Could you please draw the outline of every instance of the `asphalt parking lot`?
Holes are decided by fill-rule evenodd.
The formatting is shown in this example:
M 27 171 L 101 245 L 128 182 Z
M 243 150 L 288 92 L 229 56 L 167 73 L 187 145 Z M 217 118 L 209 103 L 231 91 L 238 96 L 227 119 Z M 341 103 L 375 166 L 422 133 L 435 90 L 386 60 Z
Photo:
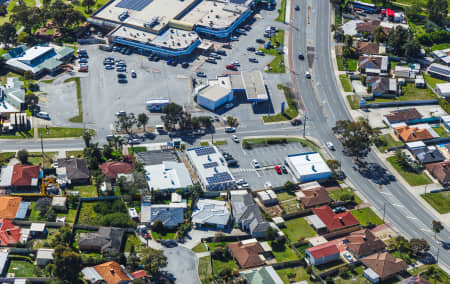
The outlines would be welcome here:
M 235 143 L 230 140 L 226 145 L 218 146 L 221 151 L 231 154 L 239 163 L 239 167 L 231 168 L 230 169 L 233 175 L 237 180 L 242 178 L 246 180 L 252 191 L 257 191 L 265 188 L 265 183 L 269 181 L 274 188 L 283 186 L 287 181 L 295 181 L 289 170 L 287 174 L 279 174 L 275 171 L 274 166 L 284 164 L 284 159 L 291 154 L 302 153 L 310 151 L 309 147 L 304 147 L 299 143 L 293 143 L 272 145 L 257 147 L 250 149 L 243 149 L 241 143 Z M 250 161 L 255 159 L 260 163 L 261 167 L 260 169 L 255 169 Z

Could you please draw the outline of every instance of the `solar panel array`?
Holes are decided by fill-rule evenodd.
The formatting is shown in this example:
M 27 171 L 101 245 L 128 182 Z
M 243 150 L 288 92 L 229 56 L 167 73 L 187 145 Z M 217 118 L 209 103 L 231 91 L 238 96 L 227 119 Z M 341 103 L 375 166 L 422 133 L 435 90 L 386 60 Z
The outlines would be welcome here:
M 440 66 L 433 65 L 431 67 L 430 65 L 430 70 L 435 72 L 438 73 L 443 74 L 450 75 L 450 70 L 443 68 L 438 67 Z
M 207 177 L 206 179 L 209 184 L 221 183 L 223 182 L 230 181 L 233 179 L 230 174 L 226 172 L 221 172 L 223 173 L 217 173 L 215 174 L 211 177 Z
M 123 0 L 116 4 L 116 7 L 127 9 L 129 9 L 139 11 L 143 10 L 146 6 L 152 2 L 152 0 Z
M 195 151 L 198 157 L 199 156 L 200 156 L 212 154 L 216 153 L 215 149 L 212 147 L 204 147 L 196 149 L 195 150 Z
M 206 169 L 216 167 L 218 166 L 218 163 L 216 162 L 209 162 L 211 163 L 207 163 L 203 164 L 204 168 Z

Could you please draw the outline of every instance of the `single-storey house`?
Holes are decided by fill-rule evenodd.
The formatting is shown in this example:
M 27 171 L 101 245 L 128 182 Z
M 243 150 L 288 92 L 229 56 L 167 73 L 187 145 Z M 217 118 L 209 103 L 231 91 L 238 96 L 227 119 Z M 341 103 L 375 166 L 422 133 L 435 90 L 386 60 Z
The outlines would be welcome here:
M 305 251 L 306 259 L 313 265 L 320 265 L 335 261 L 340 259 L 340 252 L 336 244 L 331 244 L 327 243 L 325 244 L 306 249 Z
M 231 243 L 228 246 L 229 250 L 239 266 L 244 269 L 254 267 L 261 266 L 265 264 L 266 256 L 264 255 L 272 252 L 266 252 L 260 242 L 255 239 L 244 240 L 239 242 Z
M 371 55 L 369 56 L 360 56 L 359 59 L 358 66 L 358 70 L 363 74 L 378 76 L 379 75 L 388 73 L 389 65 L 389 58 L 386 56 L 375 55 Z
M 427 140 L 435 138 L 432 135 L 427 128 L 411 127 L 407 125 L 405 126 L 399 126 L 394 128 L 394 132 L 396 133 L 400 140 L 401 140 L 406 143 L 423 140 Z
M 30 234 L 32 238 L 46 238 L 48 232 L 46 227 L 46 223 L 31 223 L 30 230 Z
M 118 174 L 127 174 L 133 171 L 134 167 L 133 164 L 124 162 L 113 161 L 109 161 L 99 165 L 99 167 L 102 171 L 103 174 L 111 180 L 113 181 L 117 178 Z
M 450 185 L 450 161 L 445 161 L 443 162 L 437 163 L 433 163 L 425 165 L 426 168 L 432 176 L 438 180 L 442 185 L 446 187 Z
M 21 228 L 13 224 L 11 219 L 0 219 L 0 245 L 1 247 L 8 246 L 14 246 L 21 241 Z
M 364 271 L 364 275 L 371 283 L 377 283 L 386 280 L 407 269 L 408 265 L 402 260 L 393 256 L 387 252 L 380 253 L 376 253 L 368 256 L 361 259 L 361 262 L 368 268 Z
M 419 162 L 422 164 L 426 164 L 435 163 L 441 162 L 445 160 L 444 156 L 436 146 L 427 146 L 429 147 L 424 147 L 411 150 L 411 151 Z
M 58 166 L 57 171 L 58 179 L 64 181 L 63 184 L 75 185 L 90 184 L 90 175 L 86 159 L 72 158 L 70 159 L 58 159 L 57 162 Z
M 46 248 L 39 248 L 36 255 L 36 264 L 39 266 L 45 266 L 49 263 L 53 261 L 53 257 L 54 249 Z
M 383 121 L 389 126 L 392 124 L 394 124 L 402 122 L 409 122 L 415 120 L 421 119 L 423 117 L 422 116 L 419 111 L 415 108 L 409 108 L 405 109 L 402 109 L 393 111 L 388 114 L 384 115 L 384 117 Z
M 104 227 L 100 227 L 97 232 L 82 233 L 80 234 L 78 244 L 81 251 L 93 251 L 105 253 L 106 252 L 117 252 L 121 250 L 122 242 L 124 237 L 124 233 L 123 229 L 118 228 Z
M 335 214 L 329 206 L 326 205 L 321 207 L 313 208 L 312 211 L 325 226 L 326 232 L 332 232 L 341 230 L 346 229 L 351 227 L 355 227 L 359 226 L 359 222 L 350 212 L 346 212 Z M 320 232 L 320 228 L 316 228 L 315 224 L 313 222 L 313 227 Z
M 201 227 L 206 225 L 215 227 L 221 229 L 227 226 L 230 218 L 230 213 L 227 207 L 226 202 L 217 200 L 207 199 L 199 199 L 196 205 L 192 214 L 192 223 L 197 227 Z
M 385 97 L 392 98 L 396 97 L 397 93 L 397 83 L 395 79 L 385 77 L 373 76 L 368 76 L 366 80 L 367 87 L 368 85 L 374 97 Z
M 4 189 L 9 190 L 22 192 L 39 191 L 39 180 L 42 174 L 39 166 L 31 165 L 18 165 L 8 166 L 2 167 L 1 171 L 0 184 L 0 189 Z
M 272 266 L 265 266 L 261 268 L 260 268 L 245 270 L 240 272 L 240 276 L 244 279 L 248 281 L 248 283 L 255 284 L 282 284 L 284 283 L 280 277 Z
M 295 194 L 297 197 L 301 202 L 301 206 L 305 209 L 307 209 L 325 205 L 330 204 L 333 200 L 329 195 L 327 190 L 323 187 L 322 186 L 318 186 L 318 187 L 302 190 L 297 191 Z
M 121 284 L 125 284 L 130 283 L 133 279 L 131 275 L 127 271 L 125 267 L 114 261 L 111 261 L 91 267 L 86 267 L 82 269 L 82 273 L 85 279 L 86 279 L 91 283 Z
M 348 251 L 350 251 L 355 257 L 360 258 L 385 249 L 386 246 L 384 242 L 378 238 L 369 230 L 364 229 L 357 231 L 353 232 L 344 239 L 344 243 Z
M 141 208 L 141 221 L 142 223 L 151 225 L 158 220 L 162 221 L 163 226 L 170 229 L 176 228 L 180 224 L 184 222 L 184 213 L 188 205 L 184 202 L 184 203 L 157 204 L 152 205 L 147 208 Z M 144 215 L 142 210 L 149 210 L 149 212 L 144 212 Z M 146 219 L 148 215 L 148 220 Z
M 357 44 L 357 50 L 358 54 L 363 55 L 378 55 L 379 53 L 380 48 L 379 43 L 375 42 L 368 42 L 358 41 Z
M 418 275 L 414 275 L 402 280 L 399 284 L 432 284 L 432 283 L 424 278 L 419 274 Z

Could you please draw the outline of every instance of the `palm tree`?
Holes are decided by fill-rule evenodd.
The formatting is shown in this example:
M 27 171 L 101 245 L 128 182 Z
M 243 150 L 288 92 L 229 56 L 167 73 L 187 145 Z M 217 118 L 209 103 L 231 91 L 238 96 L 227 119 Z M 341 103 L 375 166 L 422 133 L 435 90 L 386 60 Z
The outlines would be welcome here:
M 122 137 L 120 136 L 114 136 L 113 138 L 113 142 L 115 150 L 118 151 L 122 149 L 122 145 L 124 144 L 124 141 Z
M 331 27 L 331 31 L 334 32 L 337 30 L 337 26 L 334 24 L 332 24 Z
M 436 241 L 436 235 L 441 232 L 444 228 L 441 222 L 439 221 L 437 221 L 433 220 L 432 225 L 432 229 L 435 234 L 435 236 L 434 237 Z
M 145 128 L 149 120 L 149 119 L 146 113 L 140 113 L 137 118 L 138 126 L 139 127 L 143 127 L 145 133 Z

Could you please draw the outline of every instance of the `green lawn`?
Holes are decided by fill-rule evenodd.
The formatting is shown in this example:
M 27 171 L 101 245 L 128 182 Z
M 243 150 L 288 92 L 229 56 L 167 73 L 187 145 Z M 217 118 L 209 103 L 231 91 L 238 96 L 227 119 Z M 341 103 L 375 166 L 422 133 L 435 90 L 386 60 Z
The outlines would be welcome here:
M 32 201 L 30 205 L 30 213 L 28 219 L 30 221 L 38 221 L 47 220 L 44 218 L 39 217 L 40 211 L 35 208 L 36 202 Z
M 362 284 L 370 284 L 371 282 L 366 279 L 363 275 L 364 267 L 362 266 L 358 266 L 352 271 L 348 271 L 345 276 L 338 276 L 333 278 L 333 280 L 334 284 L 351 284 L 355 283 Z
M 76 211 L 76 209 L 69 209 L 67 213 L 59 213 L 58 212 L 57 217 L 66 217 L 66 223 L 74 223 L 75 219 Z
M 450 48 L 450 43 L 441 43 L 439 44 L 434 44 L 432 47 L 432 51 L 441 50 Z
M 290 88 L 286 86 L 279 84 L 277 86 L 278 89 L 282 89 L 284 93 L 287 105 L 285 109 L 283 114 L 281 113 L 276 114 L 268 116 L 263 116 L 263 121 L 266 122 L 274 122 L 285 121 L 290 120 L 298 116 L 298 112 L 297 103 L 295 96 Z
M 432 283 L 441 284 L 448 284 L 450 280 L 449 275 L 444 271 L 440 268 L 435 266 L 436 265 L 424 265 L 409 271 L 410 274 L 413 275 L 419 274 L 426 279 Z M 435 268 L 433 274 L 430 270 L 431 266 Z
M 72 78 L 67 79 L 63 82 L 65 83 L 69 82 L 74 81 L 76 86 L 77 101 L 78 109 L 78 115 L 69 119 L 70 122 L 81 123 L 83 122 L 83 118 L 82 99 L 81 93 L 80 78 L 78 77 L 74 77 Z
M 75 150 L 73 151 L 66 151 L 66 157 L 69 158 L 73 156 L 76 158 L 84 158 L 84 154 L 83 150 Z
M 287 201 L 285 201 L 281 203 L 280 204 L 285 213 L 288 214 L 296 212 L 302 210 L 299 202 L 295 199 Z
M 41 165 L 43 160 L 41 152 L 29 152 L 29 155 L 28 162 L 34 165 Z M 55 161 L 57 154 L 57 152 L 45 152 L 45 159 L 44 166 L 45 168 L 49 168 L 51 165 L 52 161 Z
M 436 132 L 439 136 L 444 138 L 449 136 L 449 135 L 445 129 L 441 126 L 437 126 L 439 127 L 433 127 L 433 130 L 436 131 Z
M 212 143 L 217 146 L 223 145 L 226 145 L 227 144 L 227 140 L 217 140 Z
M 347 58 L 340 56 L 337 55 L 336 58 L 338 66 L 338 70 L 341 71 L 357 71 L 358 59 Z
M 79 137 L 83 136 L 85 129 L 81 128 L 76 128 L 56 127 L 49 127 L 48 129 L 44 128 L 40 128 L 39 127 L 38 132 L 39 138 L 42 134 L 44 138 L 64 138 L 75 137 Z M 95 136 L 95 131 L 93 130 L 88 129 L 92 136 Z
M 284 30 L 279 30 L 270 38 L 272 45 L 276 47 L 274 48 L 269 49 L 263 48 L 258 49 L 261 50 L 266 54 L 271 55 L 276 57 L 271 61 L 270 65 L 270 69 L 267 73 L 285 73 L 284 56 L 283 54 L 279 54 L 277 50 L 276 43 L 279 43 L 281 48 L 284 44 Z
M 155 240 L 171 240 L 176 238 L 176 231 L 172 231 L 166 232 L 162 234 L 152 231 L 152 238 Z
M 295 275 L 293 279 L 292 280 L 296 282 L 304 281 L 308 281 L 308 283 L 313 283 L 309 280 L 310 278 L 306 271 L 302 266 L 297 266 L 299 267 L 288 268 L 276 270 L 277 274 L 279 275 L 282 280 L 284 284 L 290 284 L 291 282 L 288 276 L 288 275 L 292 274 Z
M 358 209 L 351 211 L 352 215 L 359 221 L 362 226 L 366 226 L 370 224 L 373 224 L 378 225 L 383 224 L 383 221 L 373 212 L 371 208 L 361 208 L 363 209 Z
M 280 249 L 274 248 L 272 245 L 272 252 L 277 262 L 284 262 L 294 260 L 298 260 L 298 258 L 297 256 L 287 244 L 286 243 L 282 249 Z
M 450 194 L 449 190 L 444 192 L 432 193 L 422 194 L 421 197 L 425 199 L 433 208 L 441 214 L 445 214 L 450 212 Z
M 8 273 L 14 273 L 14 277 L 16 278 L 21 277 L 34 277 L 34 267 L 33 263 L 23 260 L 11 260 L 10 263 L 8 270 Z
M 99 226 L 100 216 L 95 212 L 94 207 L 96 203 L 97 202 L 83 202 L 81 208 L 78 220 L 78 224 L 88 225 Z
M 213 271 L 215 275 L 219 275 L 221 271 L 228 268 L 232 270 L 232 271 L 237 270 L 239 270 L 239 268 L 233 258 L 228 259 L 224 261 L 219 259 L 214 259 L 213 257 L 212 262 Z
M 277 18 L 276 17 L 276 21 L 283 22 L 285 21 L 286 9 L 286 0 L 281 0 L 280 8 L 278 12 L 279 12 L 279 14 Z
M 254 146 L 258 146 L 268 144 L 275 144 L 280 143 L 278 144 L 287 143 L 296 143 L 294 142 L 300 143 L 303 147 L 307 147 L 311 149 L 313 151 L 319 152 L 320 153 L 318 146 L 313 142 L 307 139 L 303 139 L 290 137 L 274 137 L 270 138 L 251 138 L 243 139 L 242 144 L 248 143 L 250 147 Z
M 210 281 L 208 279 L 212 274 L 211 259 L 210 255 L 205 257 L 199 258 L 198 270 L 198 274 L 202 284 L 210 283 Z
M 436 95 L 428 88 L 416 88 L 414 83 L 408 83 L 407 85 L 403 87 L 403 89 L 404 95 L 400 96 L 399 95 L 396 99 L 384 98 L 377 98 L 372 102 L 382 102 L 403 101 L 407 101 L 426 100 L 435 99 Z
M 34 130 L 33 129 L 29 129 L 31 130 L 25 131 L 16 132 L 15 134 L 11 135 L 5 135 L 7 134 L 0 135 L 0 139 L 22 139 L 33 138 L 34 134 Z
M 398 140 L 395 140 L 392 136 L 391 134 L 386 134 L 378 136 L 378 139 L 385 142 L 386 145 L 384 146 L 377 146 L 378 150 L 383 153 L 384 152 L 389 148 L 397 146 L 402 146 L 404 143 Z
M 7 165 L 10 159 L 15 157 L 16 155 L 16 153 L 14 152 L 2 152 L 4 153 L 0 153 L 0 166 Z
M 220 247 L 226 248 L 229 243 L 233 243 L 231 242 L 210 242 L 212 243 L 207 243 L 208 247 L 209 247 L 209 251 L 214 251 L 215 248 Z
M 136 147 L 130 147 L 128 148 L 129 154 L 132 154 L 140 152 L 146 152 L 147 150 L 147 148 L 143 146 L 140 146 Z
M 398 164 L 396 156 L 392 156 L 387 158 L 387 160 L 397 171 L 411 186 L 416 186 L 428 184 L 432 183 L 432 180 L 424 173 L 423 172 L 419 174 L 412 172 L 405 171 L 402 167 Z
M 206 252 L 208 251 L 203 243 L 200 243 L 193 248 L 192 249 L 193 252 L 197 253 Z
M 85 185 L 81 186 L 74 186 L 72 190 L 71 188 L 71 191 L 78 191 L 80 197 L 96 197 L 98 196 L 97 192 L 96 187 L 95 185 Z
M 125 252 L 130 252 L 130 249 L 133 244 L 136 250 L 137 249 L 142 245 L 142 244 L 141 240 L 134 234 L 127 234 L 126 242 L 125 247 Z
M 441 83 L 447 83 L 447 82 L 442 80 L 431 77 L 430 75 L 424 74 L 424 78 L 427 84 L 434 89 L 436 85 L 436 84 Z
M 304 218 L 297 218 L 286 221 L 285 224 L 286 228 L 281 229 L 288 237 L 291 241 L 292 242 L 296 242 L 299 238 L 300 237 L 308 238 L 317 235 L 317 234 L 312 227 L 308 224 Z
M 209 146 L 209 142 L 207 141 L 202 141 L 201 143 L 200 141 L 200 146 Z
M 343 88 L 345 92 L 352 92 L 352 87 L 351 83 L 349 79 L 346 75 L 342 74 L 338 76 L 341 82 Z
M 346 96 L 348 101 L 351 108 L 355 110 L 355 109 L 359 109 L 360 107 L 360 101 L 358 97 L 354 95 L 348 95 Z
M 330 191 L 329 190 L 329 195 L 332 199 L 337 200 L 342 200 L 341 197 L 345 192 L 346 194 L 348 193 L 352 194 L 353 198 L 353 201 L 358 204 L 361 204 L 362 202 L 362 201 L 353 191 L 350 187 L 346 187 L 344 188 L 338 189 Z
M 282 193 L 278 193 L 277 196 L 278 201 L 280 202 L 291 199 L 295 199 L 297 197 L 294 195 L 290 194 L 287 192 L 280 192 Z

